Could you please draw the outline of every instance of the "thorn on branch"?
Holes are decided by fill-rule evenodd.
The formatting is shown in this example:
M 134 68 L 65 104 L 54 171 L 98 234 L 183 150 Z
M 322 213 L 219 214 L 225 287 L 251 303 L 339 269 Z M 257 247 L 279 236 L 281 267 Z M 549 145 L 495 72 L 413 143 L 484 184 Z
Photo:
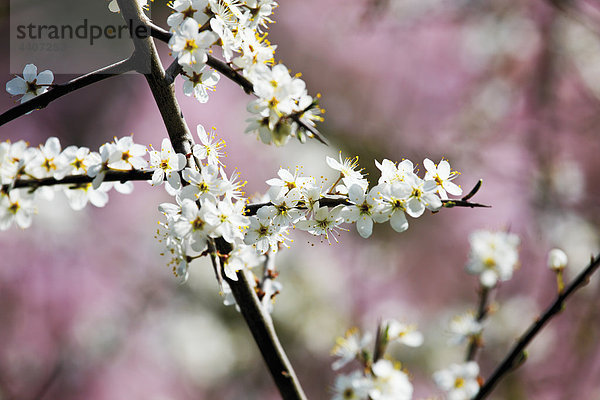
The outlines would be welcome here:
M 472 188 L 470 192 L 461 199 L 463 201 L 467 201 L 470 199 L 478 192 L 482 185 L 482 179 L 479 179 L 475 186 Z

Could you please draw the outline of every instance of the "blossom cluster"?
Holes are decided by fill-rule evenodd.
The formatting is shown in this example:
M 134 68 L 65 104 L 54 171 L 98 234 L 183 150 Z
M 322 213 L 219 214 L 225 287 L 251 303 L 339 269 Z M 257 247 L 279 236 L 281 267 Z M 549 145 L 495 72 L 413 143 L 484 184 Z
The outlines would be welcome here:
M 202 104 L 208 100 L 208 91 L 214 91 L 219 78 L 218 74 L 205 65 L 212 47 L 218 44 L 227 63 L 238 71 L 252 83 L 254 92 L 258 98 L 248 104 L 248 110 L 252 113 L 247 132 L 256 134 L 265 143 L 285 144 L 292 135 L 303 141 L 306 135 L 312 136 L 303 126 L 314 126 L 315 122 L 321 120 L 321 112 L 315 99 L 307 93 L 305 82 L 297 76 L 291 76 L 287 68 L 282 64 L 275 65 L 274 58 L 275 45 L 271 45 L 263 31 L 271 21 L 270 17 L 278 4 L 272 0 L 176 0 L 170 5 L 174 12 L 166 19 L 172 33 L 169 44 L 172 54 L 181 66 L 184 80 L 184 93 L 189 96 L 194 95 Z
M 153 150 L 149 151 L 146 146 L 134 142 L 131 135 L 103 144 L 97 152 L 86 147 L 70 146 L 62 149 L 58 138 L 52 136 L 43 144 L 37 147 L 31 147 L 23 140 L 12 143 L 8 141 L 0 143 L 0 230 L 6 230 L 14 223 L 23 228 L 30 227 L 36 208 L 36 202 L 40 200 L 51 200 L 57 191 L 62 191 L 73 210 L 81 210 L 89 203 L 97 207 L 102 207 L 108 203 L 108 191 L 113 188 L 121 193 L 128 194 L 133 190 L 133 183 L 128 176 L 123 176 L 123 181 L 108 182 L 104 180 L 108 173 L 117 172 L 153 171 L 149 182 L 154 185 L 160 184 L 166 177 L 168 186 L 178 188 L 180 184 L 176 172 L 185 166 L 186 158 L 182 155 L 175 155 L 168 139 L 164 139 L 161 152 Z
M 488 288 L 495 287 L 499 281 L 505 281 L 511 278 L 514 270 L 518 265 L 518 248 L 520 241 L 517 235 L 506 232 L 495 232 L 484 230 L 480 230 L 472 233 L 469 238 L 471 248 L 469 258 L 466 269 L 468 273 L 479 275 L 481 284 Z
M 326 163 L 340 174 L 332 185 L 327 184 L 326 180 L 319 180 L 311 176 L 302 176 L 298 169 L 293 173 L 286 169 L 279 169 L 278 177 L 267 181 L 270 186 L 267 196 L 269 202 L 258 209 L 256 215 L 250 216 L 250 225 L 245 237 L 245 243 L 255 246 L 260 253 L 264 253 L 270 248 L 276 248 L 278 243 L 285 243 L 290 228 L 294 227 L 316 236 L 324 236 L 329 243 L 332 236 L 335 241 L 343 223 L 354 223 L 359 234 L 364 238 L 371 236 L 374 223 L 383 223 L 389 221 L 393 229 L 398 232 L 404 232 L 409 226 L 406 214 L 413 218 L 421 217 L 426 209 L 437 212 L 442 206 L 442 200 L 448 199 L 447 192 L 459 196 L 463 191 L 451 181 L 458 174 L 451 171 L 449 163 L 444 159 L 437 165 L 427 158 L 424 163 L 427 170 L 423 179 L 416 174 L 414 164 L 409 160 L 404 160 L 398 164 L 386 159 L 381 162 L 375 162 L 381 173 L 378 184 L 369 189 L 369 182 L 358 167 L 357 159 L 342 159 L 341 153 L 338 160 L 327 156 Z
M 409 228 L 405 213 L 414 218 L 421 216 L 427 208 L 437 212 L 442 206 L 442 199 L 447 199 L 447 193 L 460 195 L 463 191 L 451 181 L 458 174 L 451 171 L 449 163 L 444 160 L 437 165 L 425 159 L 426 172 L 423 178 L 419 177 L 412 162 L 405 160 L 398 164 L 388 160 L 376 163 L 382 173 L 377 185 L 369 190 L 369 182 L 358 168 L 357 159 L 327 158 L 327 164 L 339 174 L 331 186 L 323 179 L 302 175 L 297 168 L 293 173 L 286 169 L 279 169 L 277 178 L 266 180 L 270 188 L 259 203 L 248 205 L 241 190 L 243 186 L 236 176 L 228 177 L 221 164 L 221 149 L 224 143 L 215 141 L 214 132 L 209 135 L 200 124 L 197 132 L 201 143 L 193 147 L 193 153 L 197 160 L 198 165 L 181 170 L 183 185 L 167 183 L 168 192 L 176 198 L 174 202 L 161 204 L 159 208 L 165 217 L 157 233 L 175 275 L 187 280 L 190 261 L 215 251 L 211 241 L 221 238 L 231 245 L 232 252 L 220 255 L 223 262 L 225 276 L 233 280 L 237 279 L 236 273 L 241 270 L 248 271 L 263 264 L 265 255 L 276 252 L 283 245 L 288 244 L 290 231 L 294 228 L 322 237 L 329 242 L 339 234 L 343 223 L 356 223 L 358 233 L 366 238 L 371 235 L 374 222 L 389 222 L 396 231 L 401 232 Z M 227 284 L 222 284 L 223 291 L 227 293 Z M 226 302 L 233 304 L 230 298 Z
M 375 400 L 393 399 L 398 400 L 411 400 L 413 393 L 413 387 L 408 375 L 402 368 L 401 364 L 384 356 L 388 344 L 396 342 L 411 347 L 419 347 L 423 342 L 423 336 L 414 325 L 405 324 L 395 320 L 389 320 L 382 323 L 379 329 L 379 336 L 375 342 L 375 347 L 372 352 L 368 346 L 372 346 L 372 336 L 368 333 L 362 334 L 356 327 L 347 331 L 344 337 L 339 337 L 331 353 L 338 358 L 332 365 L 333 370 L 338 370 L 353 362 L 357 362 L 358 368 L 347 374 L 339 374 L 336 378 L 333 389 L 333 400 L 344 400 L 349 399 L 364 400 L 368 399 Z

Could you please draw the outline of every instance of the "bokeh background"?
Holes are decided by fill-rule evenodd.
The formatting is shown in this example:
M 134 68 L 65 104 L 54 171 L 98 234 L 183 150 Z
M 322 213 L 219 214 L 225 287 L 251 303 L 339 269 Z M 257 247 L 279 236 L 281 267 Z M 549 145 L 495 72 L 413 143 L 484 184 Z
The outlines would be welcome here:
M 249 195 L 262 193 L 279 168 L 303 165 L 306 174 L 335 175 L 325 165 L 325 155 L 359 155 L 362 167 L 376 180 L 375 159 L 447 159 L 463 174 L 455 181 L 468 190 L 482 177 L 484 184 L 474 200 L 492 205 L 491 209 L 447 209 L 411 221 L 409 231 L 398 235 L 386 225 L 377 225 L 372 239 L 362 240 L 352 229 L 332 244 L 295 232 L 293 247 L 278 254 L 277 264 L 283 289 L 274 306 L 275 325 L 310 399 L 329 398 L 334 377 L 329 352 L 336 338 L 353 325 L 373 332 L 380 318 L 418 323 L 426 342 L 420 349 L 392 348 L 392 352 L 411 373 L 418 399 L 441 396 L 430 380 L 432 372 L 464 359 L 465 347 L 448 346 L 447 322 L 453 315 L 477 307 L 477 279 L 464 273 L 469 233 L 477 229 L 508 230 L 521 236 L 521 269 L 497 290 L 493 315 L 487 320 L 480 363 L 485 378 L 514 341 L 555 296 L 555 278 L 546 266 L 546 253 L 555 246 L 567 251 L 571 263 L 566 276 L 573 277 L 599 249 L 600 193 L 600 10 L 588 1 L 536 0 L 458 1 L 430 0 L 282 0 L 269 33 L 269 40 L 278 46 L 276 57 L 295 73 L 301 71 L 311 94 L 321 93 L 326 120 L 319 127 L 332 145 L 290 143 L 283 148 L 267 147 L 244 133 L 248 95 L 223 78 L 207 105 L 178 94 L 188 125 L 214 126 L 228 144 L 226 166 L 240 171 Z M 170 198 L 164 191 L 140 182 L 128 197 L 111 191 L 109 205 L 73 213 L 62 199 L 40 207 L 31 229 L 0 232 L 0 399 L 274 399 L 279 397 L 249 333 L 236 309 L 224 306 L 209 263 L 192 263 L 190 281 L 182 285 L 172 276 L 153 237 L 160 217 L 156 205 Z M 143 76 L 118 76 L 64 97 L 44 109 L 0 127 L 0 140 L 24 139 L 37 146 L 49 136 L 59 136 L 64 147 L 74 144 L 95 148 L 108 140 L 133 133 L 136 142 L 158 146 L 166 133 Z M 500 384 L 493 399 L 600 399 L 600 287 L 596 276 L 532 344 L 527 363 Z M 164 27 L 168 11 L 163 1 L 155 0 L 152 12 L 154 21 Z M 6 50 L 1 58 L 3 82 L 10 80 Z M 1 3 L 2 31 L 8 29 L 8 4 Z M 11 108 L 14 99 L 0 95 L 0 110 Z M 165 64 L 171 63 L 166 46 L 158 43 Z M 73 78 L 59 74 L 57 83 Z

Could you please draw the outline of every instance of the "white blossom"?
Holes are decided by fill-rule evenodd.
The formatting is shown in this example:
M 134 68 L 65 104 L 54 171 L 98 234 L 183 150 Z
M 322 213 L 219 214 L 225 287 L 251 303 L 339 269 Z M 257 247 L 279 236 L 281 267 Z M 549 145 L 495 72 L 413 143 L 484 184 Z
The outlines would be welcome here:
M 175 0 L 172 4 L 168 5 L 175 11 L 167 18 L 167 23 L 171 28 L 176 29 L 183 23 L 185 19 L 190 18 L 195 20 L 197 24 L 202 25 L 208 21 L 208 16 L 205 12 L 208 6 L 208 0 Z
M 433 374 L 433 378 L 438 387 L 446 392 L 447 400 L 471 400 L 478 392 L 480 387 L 477 379 L 479 372 L 479 367 L 476 362 L 472 361 L 462 364 L 452 364 L 446 369 L 438 371 Z
M 202 125 L 197 125 L 197 135 L 201 143 L 194 145 L 192 149 L 194 156 L 201 160 L 206 160 L 209 165 L 216 165 L 220 163 L 219 160 L 224 154 L 221 150 L 225 147 L 225 142 L 222 140 L 217 140 L 214 130 L 209 134 L 206 131 Z
M 474 274 L 478 274 L 482 285 L 489 288 L 494 287 L 498 281 L 505 281 L 511 279 L 514 269 L 518 263 L 518 247 L 520 240 L 515 234 L 504 232 L 495 232 L 480 230 L 472 233 L 469 238 L 471 248 L 468 262 L 466 268 L 467 272 Z
M 6 87 L 7 92 L 13 96 L 22 95 L 20 102 L 23 103 L 46 92 L 54 79 L 53 73 L 49 70 L 45 70 L 37 74 L 37 67 L 33 64 L 27 64 L 23 71 L 23 77 L 18 76 L 7 82 Z
M 220 75 L 215 71 L 199 63 L 189 65 L 184 63 L 183 67 L 183 73 L 182 75 L 184 79 L 183 87 L 183 91 L 186 96 L 194 95 L 195 98 L 201 103 L 205 103 L 209 100 L 208 91 L 215 91 L 215 88 L 220 79 Z
M 449 323 L 448 328 L 451 335 L 449 342 L 451 344 L 460 344 L 472 337 L 480 334 L 483 329 L 483 325 L 476 320 L 476 316 L 472 311 L 453 317 Z
M 415 325 L 405 324 L 393 319 L 391 320 L 387 320 L 385 324 L 387 331 L 387 335 L 388 341 L 392 342 L 395 341 L 410 347 L 417 347 L 421 346 L 424 340 L 422 333 L 417 330 Z
M 169 46 L 172 51 L 173 56 L 177 58 L 180 65 L 190 65 L 198 63 L 203 64 L 206 62 L 208 49 L 217 39 L 217 35 L 210 31 L 199 32 L 199 25 L 196 20 L 189 18 L 185 20 L 173 34 L 169 42 Z
M 13 190 L 6 194 L 0 193 L 0 230 L 7 230 L 14 222 L 21 228 L 28 228 L 31 224 L 34 211 L 33 201 L 31 196 L 20 190 Z
M 412 399 L 413 387 L 408 378 L 406 373 L 396 368 L 390 360 L 385 359 L 381 359 L 374 363 L 372 367 L 373 377 L 372 381 L 373 387 L 369 391 L 369 397 L 373 400 L 408 400 Z
M 443 199 L 448 199 L 447 193 L 456 196 L 462 195 L 462 189 L 451 181 L 459 175 L 456 171 L 452 171 L 449 162 L 445 160 L 441 160 L 439 164 L 434 164 L 430 159 L 426 158 L 424 161 L 424 165 L 427 171 L 425 178 L 427 180 L 431 180 L 435 181 L 439 195 Z
M 152 176 L 151 183 L 154 186 L 162 184 L 166 177 L 167 183 L 166 187 L 168 192 L 173 195 L 181 188 L 181 182 L 179 173 L 186 165 L 186 156 L 175 152 L 169 139 L 168 138 L 164 138 L 161 145 L 161 152 L 154 150 L 149 151 L 150 163 L 150 168 L 154 171 Z
M 362 356 L 362 352 L 371 341 L 373 336 L 369 333 L 362 335 L 357 328 L 352 328 L 345 332 L 344 337 L 338 337 L 336 340 L 336 344 L 332 350 L 332 355 L 340 358 L 332 364 L 332 370 L 338 370 L 350 362 Z
M 343 374 L 337 375 L 334 385 L 334 394 L 331 400 L 362 400 L 366 399 L 372 386 L 371 381 L 364 376 L 360 371 L 355 371 L 347 375 Z

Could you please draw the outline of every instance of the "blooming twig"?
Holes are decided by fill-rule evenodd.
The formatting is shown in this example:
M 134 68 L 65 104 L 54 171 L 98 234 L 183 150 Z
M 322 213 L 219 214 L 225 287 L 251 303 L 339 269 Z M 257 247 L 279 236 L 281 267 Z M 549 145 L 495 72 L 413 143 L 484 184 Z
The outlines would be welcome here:
M 279 390 L 283 398 L 301 400 L 306 398 L 293 369 L 276 335 L 270 315 L 261 305 L 253 288 L 248 281 L 243 270 L 238 272 L 236 281 L 226 278 L 238 305 L 242 313 Z M 146 78 L 162 116 L 174 149 L 177 153 L 188 154 L 192 152 L 193 139 L 183 117 L 172 86 L 165 78 L 165 73 L 151 37 L 143 38 L 132 36 L 136 51 L 142 54 L 151 60 L 150 71 Z M 119 7 L 125 20 L 131 22 L 131 26 L 148 26 L 149 22 L 145 16 L 136 0 L 118 0 Z M 226 247 L 226 241 L 216 239 L 215 243 L 222 269 L 224 266 L 224 259 L 231 249 Z M 212 261 L 216 263 L 214 253 L 210 253 Z
M 482 285 L 481 284 L 479 292 L 479 304 L 477 314 L 475 318 L 476 323 L 481 323 L 487 316 L 489 309 L 489 302 L 491 291 L 492 289 Z M 466 361 L 474 361 L 477 355 L 478 350 L 481 346 L 481 333 L 477 334 L 479 335 L 474 335 L 469 338 L 469 345 L 467 350 Z
M 600 266 L 600 253 L 595 258 L 593 257 L 588 265 L 557 297 L 540 318 L 536 320 L 518 340 L 512 349 L 487 380 L 473 400 L 481 400 L 486 398 L 491 392 L 499 381 L 507 374 L 519 366 L 519 361 L 524 358 L 524 350 L 533 339 L 549 321 L 563 309 L 565 301 L 573 294 L 588 283 L 590 278 Z
M 34 110 L 44 108 L 53 101 L 67 94 L 105 79 L 131 71 L 135 70 L 136 66 L 136 58 L 133 56 L 126 59 L 74 79 L 65 83 L 52 85 L 52 89 L 45 92 L 28 101 L 11 108 L 0 115 L 0 126 L 5 124 Z
M 254 85 L 245 77 L 239 73 L 227 63 L 220 60 L 208 54 L 206 64 L 225 76 L 232 81 L 240 85 L 247 94 L 254 94 Z M 145 23 L 150 29 L 151 36 L 168 44 L 172 36 L 172 34 L 164 29 L 149 22 Z M 293 120 L 309 132 L 312 136 L 323 144 L 328 144 L 322 136 L 317 129 L 302 121 L 299 115 L 295 114 L 290 116 Z

